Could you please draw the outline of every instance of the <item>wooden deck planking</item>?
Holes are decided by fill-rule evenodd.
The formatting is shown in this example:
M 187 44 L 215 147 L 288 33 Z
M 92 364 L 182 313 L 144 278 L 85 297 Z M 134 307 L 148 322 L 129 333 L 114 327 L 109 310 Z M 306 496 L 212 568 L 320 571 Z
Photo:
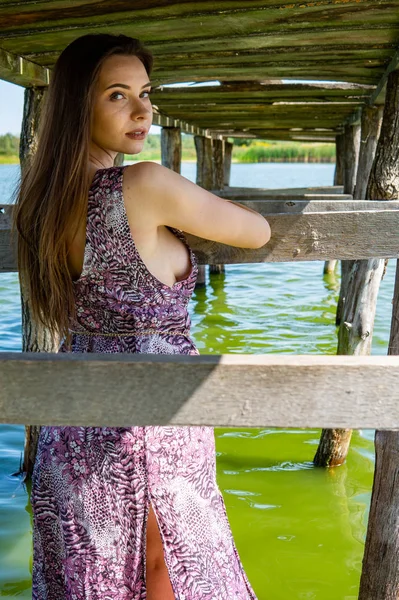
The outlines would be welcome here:
M 399 429 L 399 357 L 370 356 L 364 357 L 347 356 L 213 355 L 189 356 L 185 355 L 93 354 L 0 353 L 0 422 L 48 425 L 94 426 L 201 425 L 235 427 L 322 427 Z

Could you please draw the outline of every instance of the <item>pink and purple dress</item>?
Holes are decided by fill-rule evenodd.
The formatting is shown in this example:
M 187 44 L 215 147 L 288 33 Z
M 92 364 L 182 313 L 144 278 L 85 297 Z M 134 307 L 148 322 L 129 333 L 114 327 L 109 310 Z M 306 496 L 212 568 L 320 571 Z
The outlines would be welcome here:
M 94 427 L 42 427 L 32 481 L 31 500 L 33 512 L 33 600 L 146 600 L 146 527 L 150 502 L 156 516 L 163 544 L 165 561 L 176 600 L 257 600 L 242 566 L 232 535 L 222 495 L 217 485 L 214 432 L 212 427 L 139 426 L 122 428 Z M 121 352 L 199 355 L 198 350 L 189 335 L 190 321 L 187 306 L 194 289 L 198 269 L 195 256 L 180 229 L 169 228 L 186 246 L 190 255 L 192 269 L 188 276 L 171 287 L 164 284 L 149 272 L 136 249 L 129 227 L 122 192 L 123 166 L 97 170 L 90 188 L 83 272 L 74 284 L 77 310 L 77 322 L 71 322 L 73 352 Z M 59 352 L 69 351 L 62 341 Z

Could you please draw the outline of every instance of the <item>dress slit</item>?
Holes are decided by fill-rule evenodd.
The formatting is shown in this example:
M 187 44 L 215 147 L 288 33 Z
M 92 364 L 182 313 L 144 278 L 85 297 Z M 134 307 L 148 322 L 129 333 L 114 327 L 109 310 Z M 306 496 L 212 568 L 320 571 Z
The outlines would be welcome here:
M 150 507 L 152 507 L 161 540 L 163 552 L 163 557 L 174 596 L 176 600 L 179 598 L 177 590 L 175 589 L 174 580 L 168 554 L 166 548 L 166 544 L 163 532 L 162 531 L 155 507 L 152 501 L 150 492 L 147 487 L 146 502 L 146 512 L 144 526 L 144 569 L 143 574 L 145 594 L 145 599 L 147 596 L 147 575 L 146 571 L 147 555 L 147 532 L 149 515 Z

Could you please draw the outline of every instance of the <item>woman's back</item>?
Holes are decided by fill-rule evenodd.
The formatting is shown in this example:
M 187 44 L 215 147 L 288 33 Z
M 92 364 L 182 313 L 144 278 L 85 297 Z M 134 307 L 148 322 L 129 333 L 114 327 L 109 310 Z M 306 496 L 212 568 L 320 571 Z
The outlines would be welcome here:
M 73 282 L 77 309 L 77 320 L 70 325 L 73 333 L 72 352 L 145 352 L 199 354 L 189 336 L 190 320 L 187 306 L 194 289 L 198 268 L 195 255 L 189 247 L 182 232 L 174 227 L 169 230 L 185 248 L 192 268 L 187 276 L 170 286 L 158 279 L 146 266 L 137 248 L 128 219 L 123 194 L 123 176 L 126 165 L 97 170 L 89 192 L 83 267 L 80 277 Z M 64 341 L 59 351 L 67 351 Z

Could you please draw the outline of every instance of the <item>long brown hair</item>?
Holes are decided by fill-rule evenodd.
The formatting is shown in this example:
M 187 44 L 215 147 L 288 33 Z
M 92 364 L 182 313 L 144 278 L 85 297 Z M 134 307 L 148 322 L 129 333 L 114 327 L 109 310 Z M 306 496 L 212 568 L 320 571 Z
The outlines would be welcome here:
M 42 109 L 38 131 L 37 149 L 22 171 L 21 179 L 14 191 L 13 197 L 15 206 L 13 216 L 12 237 L 17 230 L 18 264 L 21 285 L 33 319 L 37 324 L 46 327 L 53 336 L 66 336 L 67 343 L 70 339 L 68 330 L 70 317 L 76 318 L 73 282 L 67 266 L 67 240 L 71 231 L 75 235 L 82 220 L 86 217 L 89 186 L 89 147 L 95 88 L 101 67 L 105 59 L 114 54 L 138 56 L 150 76 L 154 58 L 138 39 L 122 35 L 100 34 L 89 34 L 77 38 L 62 51 L 54 67 Z

